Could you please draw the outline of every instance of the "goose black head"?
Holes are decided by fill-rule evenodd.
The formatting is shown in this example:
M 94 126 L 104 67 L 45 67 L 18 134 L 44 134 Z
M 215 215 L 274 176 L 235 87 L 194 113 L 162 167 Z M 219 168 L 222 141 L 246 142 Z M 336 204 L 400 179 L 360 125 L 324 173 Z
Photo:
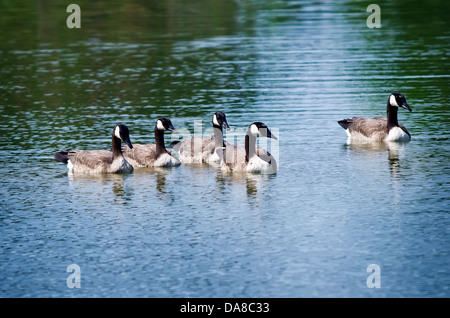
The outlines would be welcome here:
M 226 130 L 230 130 L 230 128 L 227 122 L 226 117 L 226 116 L 223 112 L 219 111 L 214 113 L 212 121 L 213 125 L 213 127 L 222 128 L 222 127 L 226 129 Z
M 172 124 L 170 119 L 166 117 L 160 117 L 157 121 L 155 126 L 156 130 L 164 131 L 168 130 L 170 131 L 174 131 L 175 129 Z
M 389 105 L 395 107 L 401 107 L 411 112 L 412 110 L 408 104 L 407 104 L 405 96 L 403 94 L 396 92 L 395 92 L 391 94 L 389 98 Z
M 275 135 L 273 135 L 269 129 L 264 123 L 260 122 L 253 122 L 249 127 L 250 133 L 255 137 L 263 137 L 270 138 L 275 140 L 279 140 L 278 139 Z
M 114 136 L 118 138 L 124 142 L 130 147 L 128 148 L 133 148 L 132 144 L 130 140 L 128 127 L 124 124 L 117 124 L 114 130 Z

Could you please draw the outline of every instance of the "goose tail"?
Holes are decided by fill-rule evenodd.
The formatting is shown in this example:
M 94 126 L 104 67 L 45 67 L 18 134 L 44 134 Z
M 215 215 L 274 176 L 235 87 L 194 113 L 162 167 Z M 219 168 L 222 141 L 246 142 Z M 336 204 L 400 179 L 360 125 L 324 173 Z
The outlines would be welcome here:
M 345 119 L 338 121 L 338 123 L 342 128 L 347 129 L 348 127 L 351 123 L 351 119 Z
M 63 164 L 67 164 L 69 159 L 68 156 L 68 151 L 59 151 L 54 153 L 54 158 L 59 161 L 65 163 Z

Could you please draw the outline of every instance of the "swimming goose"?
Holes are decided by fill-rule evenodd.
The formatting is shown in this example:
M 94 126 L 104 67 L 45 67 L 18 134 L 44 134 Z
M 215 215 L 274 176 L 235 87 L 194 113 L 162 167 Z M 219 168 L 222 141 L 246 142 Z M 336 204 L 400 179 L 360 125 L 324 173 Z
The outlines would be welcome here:
M 54 153 L 55 159 L 66 164 L 69 169 L 69 173 L 88 173 L 92 174 L 113 173 L 127 173 L 133 171 L 133 167 L 125 159 L 122 153 L 121 146 L 121 141 L 123 141 L 131 148 L 133 147 L 130 140 L 128 127 L 123 124 L 118 124 L 112 131 L 112 150 L 80 150 L 76 149 L 68 151 L 62 151 Z
M 407 129 L 402 125 L 398 123 L 397 114 L 399 107 L 412 111 L 403 94 L 394 92 L 390 96 L 387 102 L 387 117 L 364 118 L 356 117 L 345 119 L 338 121 L 339 125 L 343 127 L 351 140 L 370 141 L 388 141 L 405 142 L 410 140 L 411 136 Z
M 164 131 L 168 130 L 172 131 L 175 130 L 169 118 L 161 117 L 156 122 L 154 131 L 155 133 L 155 144 L 135 144 L 131 147 L 123 146 L 122 150 L 126 159 L 134 168 L 143 167 L 167 167 L 180 165 L 180 161 L 176 158 L 172 156 L 171 152 L 166 149 L 164 143 Z
M 272 174 L 277 172 L 277 163 L 274 157 L 267 151 L 259 147 L 256 147 L 256 137 L 265 137 L 277 140 L 279 139 L 272 134 L 268 127 L 263 122 L 254 122 L 248 127 L 245 138 L 245 147 L 228 145 L 222 148 L 222 151 L 218 150 L 218 154 L 221 159 L 221 168 L 223 171 L 234 172 L 246 172 L 268 174 Z
M 214 135 L 208 138 L 198 137 L 192 137 L 171 143 L 174 150 L 178 151 L 180 159 L 182 163 L 217 163 L 221 161 L 216 151 L 216 149 L 224 147 L 226 142 L 223 139 L 223 128 L 229 130 L 230 128 L 226 120 L 226 116 L 223 112 L 219 111 L 213 114 L 212 123 L 213 125 Z

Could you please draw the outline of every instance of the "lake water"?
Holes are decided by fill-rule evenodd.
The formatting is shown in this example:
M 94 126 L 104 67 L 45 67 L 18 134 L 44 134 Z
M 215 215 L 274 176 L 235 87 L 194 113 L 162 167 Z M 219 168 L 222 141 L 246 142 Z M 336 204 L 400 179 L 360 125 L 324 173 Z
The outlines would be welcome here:
M 0 297 L 450 297 L 449 208 L 450 183 L 449 110 L 450 58 L 449 2 L 380 3 L 382 28 L 367 28 L 367 2 L 263 1 L 176 1 L 96 1 L 80 1 L 81 29 L 68 29 L 66 7 L 56 2 L 1 2 L 0 7 L 0 176 Z M 210 126 L 212 112 L 223 110 L 232 129 L 243 130 L 253 121 L 262 121 L 279 136 L 279 143 L 267 143 L 277 153 L 279 170 L 275 175 L 224 175 L 214 167 L 183 165 L 175 168 L 140 170 L 128 175 L 68 176 L 66 166 L 52 159 L 55 151 L 67 149 L 109 149 L 111 130 L 118 121 L 128 124 L 132 143 L 154 142 L 153 129 L 157 117 L 168 116 L 176 128 L 194 132 L 195 120 L 203 120 L 203 130 Z M 346 134 L 336 121 L 353 116 L 384 116 L 390 92 L 401 91 L 414 111 L 399 110 L 399 119 L 413 135 L 410 143 L 387 146 L 347 145 Z M 79 265 L 81 288 L 68 288 L 69 264 Z M 379 282 L 381 288 L 368 288 L 367 279 Z M 366 271 L 371 264 L 379 265 L 379 271 Z M 175 137 L 166 132 L 166 144 Z

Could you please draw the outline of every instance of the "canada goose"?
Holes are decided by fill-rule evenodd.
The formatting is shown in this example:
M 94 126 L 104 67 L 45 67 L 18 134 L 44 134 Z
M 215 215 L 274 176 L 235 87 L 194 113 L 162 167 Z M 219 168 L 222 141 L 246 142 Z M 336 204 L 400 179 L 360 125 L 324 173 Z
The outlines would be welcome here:
M 390 141 L 405 142 L 410 140 L 411 136 L 407 129 L 402 125 L 398 123 L 397 114 L 399 107 L 405 108 L 411 112 L 412 110 L 407 103 L 403 94 L 394 92 L 390 96 L 387 102 L 387 117 L 364 118 L 356 117 L 345 119 L 338 121 L 339 125 L 343 127 L 351 140 L 372 141 Z
M 279 139 L 272 134 L 268 127 L 263 122 L 254 122 L 248 127 L 245 138 L 245 146 L 228 145 L 217 151 L 222 160 L 221 164 L 221 168 L 223 171 L 236 172 L 246 172 L 268 174 L 272 174 L 277 172 L 277 163 L 274 157 L 267 151 L 259 147 L 256 147 L 256 137 L 265 137 L 277 140 Z
M 135 144 L 131 147 L 123 146 L 122 150 L 126 159 L 134 168 L 143 167 L 152 167 L 156 166 L 162 167 L 175 166 L 180 165 L 180 161 L 176 158 L 172 156 L 171 152 L 166 149 L 164 143 L 164 131 L 168 130 L 172 131 L 175 130 L 169 118 L 161 117 L 156 122 L 154 131 L 155 133 L 155 144 Z
M 223 112 L 219 111 L 213 114 L 212 123 L 213 124 L 214 136 L 206 138 L 200 137 L 192 137 L 171 143 L 174 150 L 175 150 L 179 153 L 179 157 L 182 163 L 217 163 L 221 161 L 216 151 L 216 149 L 224 147 L 226 142 L 223 139 L 223 128 L 229 130 L 230 128 L 226 120 L 226 116 Z
M 70 173 L 90 173 L 94 174 L 109 173 L 125 173 L 132 172 L 133 168 L 129 162 L 124 157 L 121 148 L 121 141 L 124 141 L 131 149 L 133 146 L 130 140 L 128 127 L 123 124 L 118 124 L 112 131 L 112 150 L 78 150 L 62 151 L 54 153 L 55 159 L 64 163 L 67 164 Z

